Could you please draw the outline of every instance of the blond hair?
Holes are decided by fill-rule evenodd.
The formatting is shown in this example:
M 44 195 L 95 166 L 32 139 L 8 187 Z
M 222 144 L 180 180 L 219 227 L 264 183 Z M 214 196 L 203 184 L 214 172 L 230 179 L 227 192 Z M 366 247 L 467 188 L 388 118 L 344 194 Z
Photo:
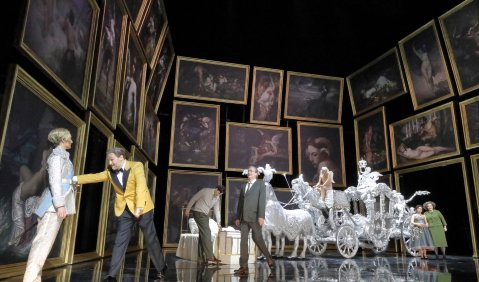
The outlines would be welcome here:
M 72 136 L 68 129 L 64 128 L 56 128 L 52 130 L 51 130 L 48 135 L 48 139 L 53 145 L 58 146 L 61 142 L 62 141 L 67 139 Z

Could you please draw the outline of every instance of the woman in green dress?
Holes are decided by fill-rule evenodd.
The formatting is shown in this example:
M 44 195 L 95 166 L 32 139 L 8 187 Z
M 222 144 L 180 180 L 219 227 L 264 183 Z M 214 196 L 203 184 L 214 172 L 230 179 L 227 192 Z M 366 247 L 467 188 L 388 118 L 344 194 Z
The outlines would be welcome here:
M 426 211 L 424 214 L 427 220 L 429 229 L 432 236 L 433 241 L 435 249 L 436 258 L 438 258 L 438 248 L 442 249 L 441 250 L 443 255 L 443 259 L 446 259 L 446 252 L 447 242 L 445 234 L 447 230 L 447 224 L 441 212 L 435 209 L 436 205 L 433 201 L 429 201 L 423 204 Z

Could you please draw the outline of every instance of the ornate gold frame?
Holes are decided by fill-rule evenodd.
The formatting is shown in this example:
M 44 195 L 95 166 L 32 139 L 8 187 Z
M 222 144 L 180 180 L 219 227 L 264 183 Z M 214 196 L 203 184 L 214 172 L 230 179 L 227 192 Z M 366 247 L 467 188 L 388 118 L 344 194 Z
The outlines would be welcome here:
M 475 103 L 479 103 L 479 96 L 477 96 L 466 100 L 459 103 L 460 107 L 461 117 L 464 134 L 465 145 L 466 149 L 471 149 L 479 147 L 479 142 L 477 143 L 473 143 L 471 142 L 470 129 L 468 120 L 467 115 L 467 106 L 470 104 Z
M 229 202 L 230 196 L 231 182 L 238 182 L 246 184 L 248 182 L 247 178 L 233 177 L 226 177 L 226 188 L 224 206 L 225 206 L 224 213 L 225 214 L 224 219 L 225 225 L 228 225 L 229 219 Z
M 250 123 L 266 124 L 275 125 L 280 125 L 282 99 L 283 81 L 284 71 L 282 70 L 267 68 L 259 67 L 255 66 L 253 69 L 253 76 L 252 93 L 250 101 L 251 105 L 250 114 Z M 255 119 L 254 120 L 255 104 L 255 99 L 256 95 L 262 93 L 256 93 L 256 86 L 257 80 L 256 82 L 257 71 L 269 72 L 274 74 L 279 75 L 277 104 L 276 102 L 277 111 L 276 121 L 266 121 Z

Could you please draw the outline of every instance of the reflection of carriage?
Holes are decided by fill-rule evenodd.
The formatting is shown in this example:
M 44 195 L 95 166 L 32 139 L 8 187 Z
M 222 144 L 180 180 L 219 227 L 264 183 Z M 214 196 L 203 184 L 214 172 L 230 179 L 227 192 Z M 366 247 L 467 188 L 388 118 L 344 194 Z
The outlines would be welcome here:
M 430 194 L 426 191 L 418 191 L 407 201 L 399 192 L 392 190 L 384 183 L 375 183 L 380 175 L 376 172 L 371 172 L 365 161 L 360 161 L 359 166 L 358 187 L 350 187 L 343 191 L 334 190 L 334 202 L 332 208 L 327 208 L 321 199 L 319 193 L 300 178 L 293 180 L 294 200 L 300 208 L 310 213 L 314 223 L 313 234 L 306 237 L 308 249 L 315 255 L 321 255 L 326 249 L 328 244 L 336 244 L 338 250 L 343 257 L 348 258 L 354 257 L 359 247 L 371 249 L 376 253 L 380 253 L 386 250 L 390 239 L 402 239 L 408 252 L 414 256 L 415 252 L 410 246 L 409 240 L 411 236 L 409 224 L 412 213 L 406 204 L 416 195 Z

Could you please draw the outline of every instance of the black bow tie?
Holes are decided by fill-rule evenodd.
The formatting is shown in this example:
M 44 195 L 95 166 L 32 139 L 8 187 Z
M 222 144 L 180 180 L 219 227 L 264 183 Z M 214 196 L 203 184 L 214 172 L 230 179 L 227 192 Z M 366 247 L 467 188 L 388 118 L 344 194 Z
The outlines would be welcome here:
M 124 171 L 123 167 L 122 169 L 121 167 L 120 169 L 113 171 L 118 174 L 119 173 L 121 172 L 122 174 Z

